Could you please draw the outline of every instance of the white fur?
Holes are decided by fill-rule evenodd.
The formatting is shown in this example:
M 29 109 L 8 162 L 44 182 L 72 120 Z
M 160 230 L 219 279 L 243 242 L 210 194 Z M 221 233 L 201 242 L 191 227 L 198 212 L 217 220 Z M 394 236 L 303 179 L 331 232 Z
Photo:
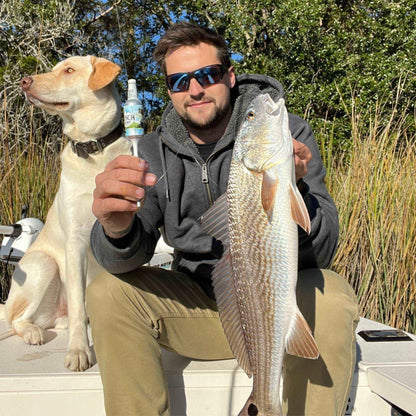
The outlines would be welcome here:
M 85 308 L 85 288 L 101 269 L 92 256 L 89 244 L 90 231 L 95 219 L 91 210 L 96 175 L 104 170 L 107 163 L 118 155 L 130 153 L 130 144 L 126 138 L 120 138 L 101 152 L 84 159 L 77 156 L 68 143 L 61 155 L 62 168 L 59 188 L 41 233 L 19 263 L 14 273 L 10 293 L 6 305 L 6 317 L 15 332 L 29 344 L 42 344 L 44 340 L 44 328 L 69 326 L 69 341 L 64 365 L 72 371 L 83 371 L 91 366 L 92 357 L 87 334 L 87 318 Z M 112 81 L 118 75 L 120 68 L 103 58 L 88 57 L 71 57 L 57 64 L 50 73 L 31 76 L 33 81 L 25 93 L 29 102 L 63 118 L 63 132 L 75 141 L 87 141 L 107 135 L 118 126 L 120 119 L 120 102 Z M 107 85 L 93 90 L 89 86 L 90 77 L 99 76 L 110 81 Z

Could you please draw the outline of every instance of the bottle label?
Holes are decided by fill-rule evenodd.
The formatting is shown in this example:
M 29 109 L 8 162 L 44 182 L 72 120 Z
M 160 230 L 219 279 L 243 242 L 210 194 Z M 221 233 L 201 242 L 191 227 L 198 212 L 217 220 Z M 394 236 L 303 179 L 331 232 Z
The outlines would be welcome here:
M 142 126 L 142 119 L 141 106 L 137 105 L 125 105 L 124 108 L 124 117 L 125 133 L 126 137 L 131 136 L 140 136 L 144 135 L 144 130 Z

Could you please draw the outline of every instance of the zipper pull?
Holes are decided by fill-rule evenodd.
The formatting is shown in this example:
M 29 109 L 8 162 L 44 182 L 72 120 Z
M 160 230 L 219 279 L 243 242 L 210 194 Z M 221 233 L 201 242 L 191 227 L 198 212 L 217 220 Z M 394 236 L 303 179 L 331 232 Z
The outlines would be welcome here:
M 202 169 L 202 183 L 207 184 L 208 184 L 209 181 L 208 176 L 207 166 L 205 162 L 201 167 Z

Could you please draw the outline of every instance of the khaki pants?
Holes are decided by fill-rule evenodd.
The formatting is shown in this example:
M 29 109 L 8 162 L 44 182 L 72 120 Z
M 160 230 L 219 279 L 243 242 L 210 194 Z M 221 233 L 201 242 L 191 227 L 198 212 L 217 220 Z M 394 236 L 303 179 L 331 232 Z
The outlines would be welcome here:
M 232 354 L 222 329 L 215 303 L 190 278 L 183 274 L 156 268 L 143 267 L 133 273 L 117 277 L 104 273 L 97 277 L 87 289 L 87 310 L 92 328 L 93 340 L 102 378 L 107 416 L 169 416 L 167 386 L 161 362 L 161 347 L 190 358 L 212 360 L 232 358 Z M 284 415 L 341 416 L 345 411 L 355 365 L 355 330 L 358 320 L 357 304 L 352 289 L 343 278 L 333 272 L 314 269 L 301 272 L 298 279 L 297 289 L 298 305 L 312 329 L 320 351 L 319 360 L 309 360 L 286 355 L 283 375 L 284 379 L 283 400 Z

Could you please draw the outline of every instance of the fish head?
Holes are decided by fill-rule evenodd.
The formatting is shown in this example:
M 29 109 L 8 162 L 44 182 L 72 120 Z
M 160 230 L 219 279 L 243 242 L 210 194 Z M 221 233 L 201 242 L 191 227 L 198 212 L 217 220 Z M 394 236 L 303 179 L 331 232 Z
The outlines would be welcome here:
M 289 157 L 293 157 L 293 146 L 291 134 L 289 129 L 288 116 L 283 97 L 276 102 L 271 98 L 269 94 L 260 94 L 254 98 L 248 107 L 242 124 L 235 143 L 233 158 L 236 161 L 244 164 L 247 169 L 260 173 L 265 171 L 276 165 L 284 162 Z

